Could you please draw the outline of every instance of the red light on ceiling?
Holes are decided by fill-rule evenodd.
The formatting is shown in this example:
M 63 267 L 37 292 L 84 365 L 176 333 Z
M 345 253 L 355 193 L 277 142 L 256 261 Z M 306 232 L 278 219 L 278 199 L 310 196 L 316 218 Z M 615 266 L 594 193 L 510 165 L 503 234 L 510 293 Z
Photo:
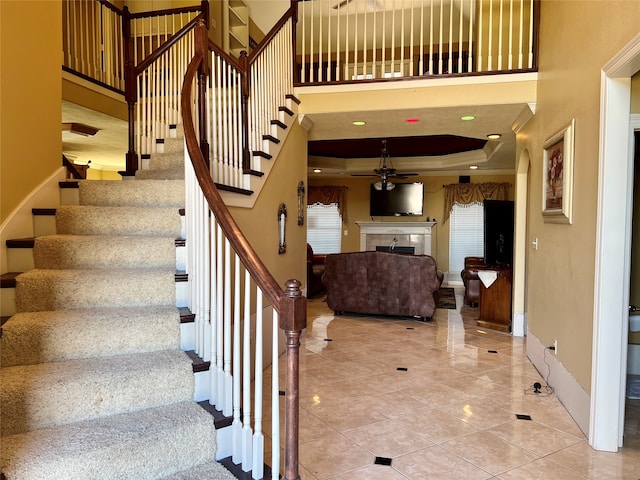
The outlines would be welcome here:
M 417 118 L 409 118 L 405 120 L 406 123 L 411 124 L 418 123 L 419 121 L 419 119 Z

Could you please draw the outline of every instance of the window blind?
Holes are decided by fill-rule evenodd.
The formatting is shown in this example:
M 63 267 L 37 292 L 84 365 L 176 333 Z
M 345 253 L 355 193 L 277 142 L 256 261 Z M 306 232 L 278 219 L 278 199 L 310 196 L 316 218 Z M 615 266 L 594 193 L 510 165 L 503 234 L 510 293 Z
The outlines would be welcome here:
M 468 256 L 484 256 L 484 209 L 482 204 L 471 204 L 463 206 L 454 203 L 450 217 L 449 269 L 450 274 L 459 274 L 464 267 L 464 258 Z
M 309 205 L 307 209 L 307 241 L 311 246 L 314 252 L 318 254 L 341 253 L 341 247 L 342 221 L 337 203 L 333 203 L 329 205 L 319 204 Z

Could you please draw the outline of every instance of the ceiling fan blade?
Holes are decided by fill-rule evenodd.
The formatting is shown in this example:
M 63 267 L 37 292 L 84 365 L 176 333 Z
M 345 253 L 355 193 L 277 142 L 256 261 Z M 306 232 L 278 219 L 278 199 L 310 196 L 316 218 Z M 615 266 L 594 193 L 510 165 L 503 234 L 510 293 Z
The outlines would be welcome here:
M 379 175 L 371 174 L 364 174 L 352 173 L 351 176 L 355 176 L 372 177 L 376 177 Z
M 405 178 L 411 176 L 417 176 L 420 174 L 416 173 L 399 173 L 395 174 L 396 178 Z
M 334 9 L 342 8 L 343 7 L 350 3 L 353 0 L 342 0 L 342 1 L 332 7 Z

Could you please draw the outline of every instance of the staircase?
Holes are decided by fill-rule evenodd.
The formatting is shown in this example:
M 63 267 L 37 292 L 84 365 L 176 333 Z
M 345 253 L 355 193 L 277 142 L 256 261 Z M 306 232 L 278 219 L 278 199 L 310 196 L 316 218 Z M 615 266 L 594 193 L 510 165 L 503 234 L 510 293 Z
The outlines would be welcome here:
M 141 171 L 135 180 L 118 182 L 79 181 L 79 205 L 64 205 L 55 212 L 55 234 L 38 237 L 33 243 L 33 269 L 16 277 L 15 313 L 2 327 L 1 372 L 1 471 L 7 479 L 219 479 L 236 478 L 216 461 L 216 429 L 212 415 L 194 401 L 195 390 L 194 365 L 187 352 L 190 335 L 181 324 L 182 295 L 175 276 L 181 262 L 176 260 L 176 239 L 183 238 L 180 211 L 184 206 L 183 140 L 175 139 L 165 153 L 153 156 L 149 170 Z

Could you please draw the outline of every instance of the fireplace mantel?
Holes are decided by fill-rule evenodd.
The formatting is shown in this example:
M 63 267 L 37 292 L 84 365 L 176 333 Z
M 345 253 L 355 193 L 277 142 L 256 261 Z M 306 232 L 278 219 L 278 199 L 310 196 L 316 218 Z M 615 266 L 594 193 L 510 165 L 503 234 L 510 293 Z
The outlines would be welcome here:
M 384 246 L 389 246 L 394 239 L 397 239 L 397 246 L 414 246 L 416 254 L 423 254 L 432 255 L 431 246 L 431 242 L 432 230 L 435 226 L 437 222 L 356 222 L 360 228 L 360 251 L 375 250 L 377 245 Z

